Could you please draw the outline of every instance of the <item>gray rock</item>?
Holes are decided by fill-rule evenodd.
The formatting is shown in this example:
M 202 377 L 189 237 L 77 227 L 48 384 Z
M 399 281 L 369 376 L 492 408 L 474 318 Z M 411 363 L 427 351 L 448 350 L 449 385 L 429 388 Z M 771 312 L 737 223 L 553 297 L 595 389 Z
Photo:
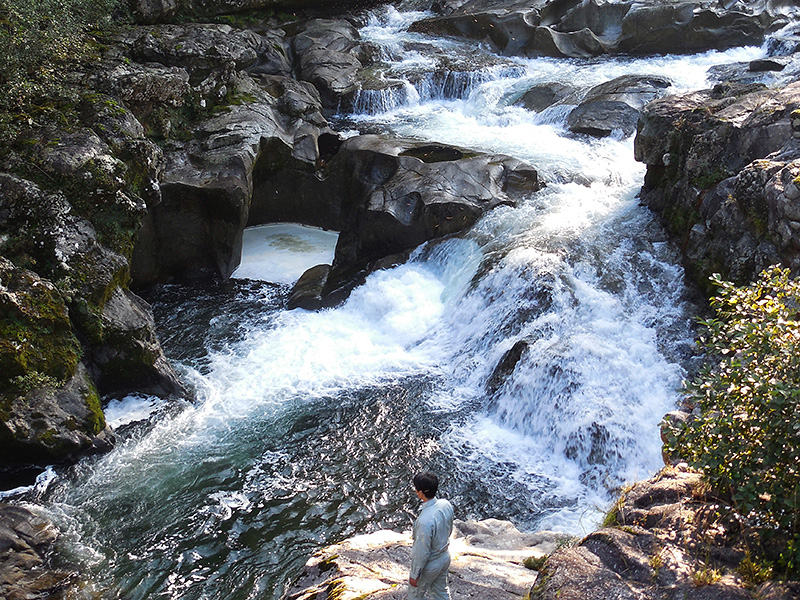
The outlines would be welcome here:
M 535 112 L 540 112 L 545 109 L 564 100 L 574 94 L 578 89 L 561 83 L 553 82 L 554 83 L 539 84 L 531 88 L 515 103 Z
M 9 600 L 35 600 L 49 598 L 61 598 L 65 587 L 75 575 L 63 570 L 54 569 L 48 565 L 47 558 L 59 533 L 51 522 L 21 506 L 0 503 L 0 596 Z
M 284 45 L 283 32 L 278 29 L 268 29 L 262 34 L 250 30 L 234 28 L 228 25 L 193 24 L 189 25 L 163 25 L 147 29 L 133 45 L 132 54 L 137 61 L 144 63 L 159 63 L 166 66 L 186 69 L 196 80 L 203 78 L 213 71 L 223 70 L 230 66 L 235 70 L 251 69 L 260 73 L 287 75 L 291 72 L 287 49 Z
M 346 111 L 352 108 L 357 94 L 360 89 L 357 76 L 363 65 L 359 57 L 363 52 L 358 31 L 349 22 L 325 20 L 311 20 L 305 24 L 301 32 L 292 38 L 292 48 L 299 64 L 299 78 L 313 84 L 320 93 L 324 108 L 331 112 Z
M 795 83 L 779 89 L 767 89 L 759 85 L 719 85 L 712 90 L 656 100 L 643 109 L 635 142 L 635 157 L 649 166 L 641 196 L 647 204 L 660 213 L 669 230 L 684 241 L 684 263 L 687 270 L 701 286 L 706 286 L 708 276 L 715 272 L 739 282 L 749 281 L 766 266 L 780 261 L 797 272 L 800 265 L 795 235 L 796 214 L 792 174 L 797 172 L 798 149 L 794 112 L 800 98 L 800 84 Z
M 587 57 L 607 53 L 650 54 L 683 53 L 761 43 L 768 28 L 776 29 L 789 21 L 780 8 L 763 2 L 756 4 L 740 1 L 723 4 L 709 0 L 691 0 L 644 2 L 603 2 L 596 0 L 570 0 L 551 2 L 510 0 L 498 3 L 485 0 L 472 0 L 449 8 L 444 15 L 422 20 L 411 26 L 413 31 L 470 38 L 488 43 L 506 55 Z
M 575 133 L 584 133 L 599 137 L 607 136 L 617 129 L 626 137 L 634 133 L 640 110 L 649 102 L 665 94 L 671 83 L 667 78 L 655 76 L 626 75 L 593 87 L 577 107 L 570 112 L 567 119 L 568 128 Z
M 315 266 L 307 270 L 294 285 L 288 303 L 287 307 L 290 311 L 296 308 L 301 308 L 309 310 L 319 310 L 323 305 L 323 301 L 324 291 L 328 276 L 331 266 L 323 264 Z
M 575 546 L 564 546 L 548 557 L 536 583 L 530 591 L 530 598 L 535 600 L 617 598 L 636 600 L 655 600 L 687 598 L 740 600 L 756 598 L 740 580 L 724 571 L 734 568 L 743 557 L 746 542 L 731 509 L 705 497 L 702 476 L 680 465 L 676 468 L 667 467 L 650 480 L 639 482 L 623 493 L 610 515 L 618 524 L 614 527 L 604 527 L 590 534 Z M 702 575 L 713 571 L 718 575 L 706 581 Z

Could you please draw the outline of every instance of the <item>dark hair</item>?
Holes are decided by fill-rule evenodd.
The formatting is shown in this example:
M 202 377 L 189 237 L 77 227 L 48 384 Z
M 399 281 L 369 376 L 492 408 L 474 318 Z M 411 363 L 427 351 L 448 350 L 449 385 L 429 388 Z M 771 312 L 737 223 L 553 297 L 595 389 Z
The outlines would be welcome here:
M 437 494 L 439 482 L 438 478 L 435 474 L 428 472 L 420 472 L 414 476 L 413 481 L 416 490 L 421 491 L 428 500 L 432 498 Z

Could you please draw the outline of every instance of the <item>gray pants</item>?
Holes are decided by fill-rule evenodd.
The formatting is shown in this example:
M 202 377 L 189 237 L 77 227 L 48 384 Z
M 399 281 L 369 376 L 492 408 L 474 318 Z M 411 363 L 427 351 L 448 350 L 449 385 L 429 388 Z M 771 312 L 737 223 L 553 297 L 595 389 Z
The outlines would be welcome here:
M 408 596 L 409 600 L 424 600 L 428 598 L 431 600 L 450 600 L 450 595 L 447 580 L 450 563 L 450 556 L 446 554 L 443 557 L 426 565 L 419 578 L 417 587 L 409 586 L 409 592 Z

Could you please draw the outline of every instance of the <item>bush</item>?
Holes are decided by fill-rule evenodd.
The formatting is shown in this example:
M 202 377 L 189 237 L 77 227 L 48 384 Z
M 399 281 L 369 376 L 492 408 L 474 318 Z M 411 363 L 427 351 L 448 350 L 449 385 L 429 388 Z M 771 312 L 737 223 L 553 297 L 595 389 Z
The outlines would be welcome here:
M 95 28 L 107 29 L 112 23 L 112 14 L 119 0 L 0 0 L 0 88 L 4 89 L 0 97 L 0 111 L 19 111 L 29 103 L 52 92 L 52 88 L 63 76 L 63 65 L 85 58 L 89 54 L 90 46 L 87 33 Z
M 711 278 L 719 293 L 710 302 L 717 316 L 702 323 L 708 332 L 699 340 L 711 363 L 693 381 L 685 384 L 685 392 L 699 414 L 682 429 L 672 431 L 667 447 L 701 469 L 712 486 L 730 495 L 735 506 L 762 535 L 763 539 L 784 535 L 779 561 L 783 572 L 790 576 L 800 574 L 800 351 L 800 283 L 789 276 L 789 271 L 771 267 L 760 274 L 757 281 L 747 286 L 737 287 L 716 275 Z

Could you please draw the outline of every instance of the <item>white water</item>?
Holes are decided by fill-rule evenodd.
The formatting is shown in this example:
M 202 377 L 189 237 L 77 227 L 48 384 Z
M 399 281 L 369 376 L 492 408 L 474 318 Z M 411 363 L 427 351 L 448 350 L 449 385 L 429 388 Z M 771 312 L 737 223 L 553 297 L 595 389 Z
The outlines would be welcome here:
M 403 94 L 364 97 L 363 113 L 343 117 L 342 127 L 377 129 L 405 136 L 513 155 L 534 165 L 548 186 L 516 207 L 497 208 L 465 235 L 420 247 L 407 264 L 374 274 L 339 308 L 317 312 L 277 310 L 270 302 L 287 287 L 248 288 L 220 305 L 241 311 L 233 315 L 199 306 L 184 321 L 191 331 L 234 331 L 225 343 L 206 344 L 202 354 L 182 363 L 182 373 L 197 394 L 194 403 L 152 416 L 148 398 L 132 398 L 109 411 L 109 420 L 128 431 L 112 454 L 77 466 L 69 476 L 37 494 L 70 532 L 72 551 L 112 597 L 276 598 L 310 551 L 344 536 L 382 526 L 406 527 L 409 507 L 408 474 L 421 467 L 438 469 L 461 518 L 509 517 L 526 527 L 555 528 L 578 534 L 594 528 L 619 485 L 650 474 L 661 465 L 658 422 L 675 404 L 685 361 L 693 346 L 687 294 L 675 251 L 636 197 L 645 169 L 633 161 L 632 140 L 615 136 L 599 140 L 568 134 L 563 125 L 569 107 L 534 114 L 512 104 L 531 84 L 556 80 L 587 87 L 626 73 L 667 75 L 676 92 L 703 87 L 709 65 L 753 59 L 764 53 L 753 47 L 686 57 L 626 60 L 512 60 L 489 56 L 472 46 L 410 34 L 404 28 L 420 14 L 402 14 L 391 8 L 375 15 L 361 35 L 385 48 L 387 77 L 403 82 Z M 294 244 L 274 246 L 253 271 L 249 249 L 238 277 L 289 283 L 302 271 L 288 263 Z M 513 372 L 493 389 L 486 387 L 497 364 L 518 341 L 527 346 Z M 471 75 L 443 80 L 433 73 L 442 55 L 476 69 Z M 277 263 L 281 274 L 264 274 Z
M 233 278 L 258 280 L 290 285 L 295 283 L 307 269 L 320 264 L 332 264 L 339 233 L 307 226 L 281 223 L 255 226 L 246 228 L 243 234 L 241 263 L 232 275 Z

